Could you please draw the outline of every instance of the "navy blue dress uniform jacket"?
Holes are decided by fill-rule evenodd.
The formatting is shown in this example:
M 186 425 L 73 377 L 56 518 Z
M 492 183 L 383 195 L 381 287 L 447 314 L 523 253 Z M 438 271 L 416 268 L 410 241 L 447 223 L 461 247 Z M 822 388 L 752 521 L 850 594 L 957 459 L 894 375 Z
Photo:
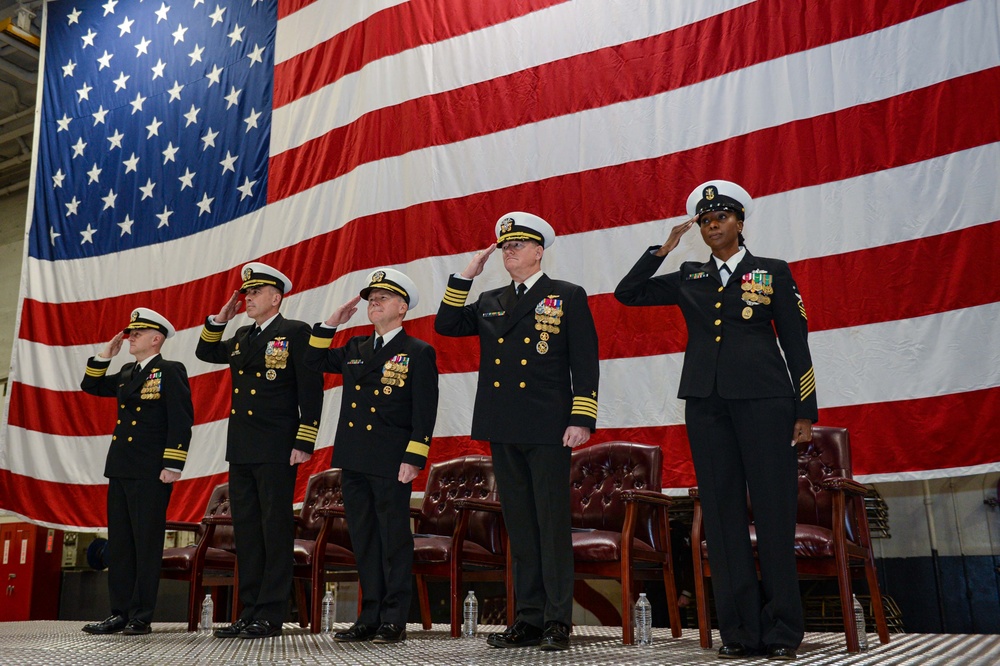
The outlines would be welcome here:
M 704 398 L 710 396 L 714 386 L 723 399 L 795 398 L 795 419 L 819 420 L 813 366 L 807 342 L 807 321 L 805 308 L 787 263 L 777 259 L 755 257 L 748 250 L 724 288 L 714 260 L 710 257 L 706 263 L 684 262 L 676 272 L 652 278 L 664 259 L 652 253 L 660 246 L 651 246 L 619 284 L 614 296 L 628 306 L 679 305 L 687 322 L 688 336 L 678 398 Z M 774 289 L 767 296 L 770 302 L 743 300 L 743 276 L 752 276 L 755 272 Z
M 99 360 L 93 357 L 88 360 L 85 374 L 80 388 L 91 395 L 117 398 L 117 421 L 108 455 L 104 475 L 109 478 L 158 479 L 163 468 L 183 469 L 188 453 L 194 416 L 191 394 L 185 367 L 181 362 L 165 360 L 159 354 L 149 360 L 145 370 L 134 372 L 136 362 L 125 363 L 119 372 L 107 375 L 110 360 Z
M 355 336 L 343 347 L 329 349 L 335 330 L 316 324 L 314 328 L 305 362 L 311 368 L 323 372 L 343 374 L 343 391 L 338 425 L 332 456 L 332 466 L 381 477 L 397 479 L 401 462 L 423 468 L 426 463 L 436 419 L 438 400 L 438 375 L 435 350 L 427 342 L 408 336 L 403 329 L 373 355 L 373 336 Z
M 311 454 L 314 449 L 322 412 L 323 390 L 322 374 L 304 365 L 304 359 L 309 343 L 309 326 L 301 321 L 286 319 L 281 314 L 250 344 L 247 337 L 255 325 L 241 326 L 231 338 L 222 341 L 225 325 L 213 324 L 209 317 L 206 322 L 196 349 L 197 358 L 210 363 L 229 364 L 232 381 L 232 400 L 228 431 L 226 461 L 237 464 L 288 463 L 292 448 Z
M 472 281 L 452 275 L 435 321 L 435 330 L 440 334 L 453 337 L 479 335 L 480 344 L 480 366 L 471 435 L 473 439 L 501 443 L 561 445 L 566 428 L 572 425 L 596 429 L 599 371 L 597 334 L 584 289 L 569 282 L 554 280 L 543 274 L 518 301 L 512 285 L 483 292 L 474 304 L 465 305 Z M 561 300 L 562 313 L 558 324 L 546 323 L 542 311 L 546 300 Z

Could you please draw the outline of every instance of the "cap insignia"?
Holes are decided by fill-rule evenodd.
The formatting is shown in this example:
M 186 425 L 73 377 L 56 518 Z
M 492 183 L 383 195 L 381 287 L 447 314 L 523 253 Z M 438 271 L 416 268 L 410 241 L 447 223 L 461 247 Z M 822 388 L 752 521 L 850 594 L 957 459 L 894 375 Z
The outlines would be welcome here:
M 371 279 L 371 283 L 377 283 L 382 282 L 385 278 L 385 272 L 380 270 L 372 274 Z
M 703 195 L 705 199 L 710 201 L 714 199 L 716 195 L 716 189 L 710 186 L 706 188 Z
M 500 224 L 500 229 L 502 233 L 506 233 L 510 232 L 514 224 L 514 219 L 509 217 L 502 220 Z
M 242 276 L 244 281 L 250 280 L 253 274 L 252 268 L 248 267 L 244 269 Z
M 139 315 L 139 312 L 140 311 L 136 310 L 131 313 L 131 317 L 129 321 L 134 322 L 138 319 Z

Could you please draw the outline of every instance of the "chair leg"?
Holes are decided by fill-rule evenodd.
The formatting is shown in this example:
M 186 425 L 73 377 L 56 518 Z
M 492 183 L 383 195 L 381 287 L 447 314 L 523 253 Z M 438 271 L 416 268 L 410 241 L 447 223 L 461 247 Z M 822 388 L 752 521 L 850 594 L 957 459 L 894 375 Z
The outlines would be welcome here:
M 311 593 L 310 600 L 310 633 L 317 634 L 321 632 L 322 628 L 322 599 L 325 594 L 325 578 L 324 571 L 321 569 L 317 574 L 314 570 L 310 584 Z
M 692 546 L 695 551 L 693 560 L 695 593 L 699 631 L 700 646 L 705 649 L 710 649 L 712 645 L 711 622 L 708 604 L 708 598 L 700 549 L 700 544 L 694 542 Z
M 845 555 L 842 559 L 837 552 L 836 561 L 839 593 L 842 609 L 842 616 L 847 645 L 847 652 L 856 653 L 860 651 L 859 638 L 854 616 L 852 582 Z
M 623 645 L 634 645 L 632 615 L 631 611 L 634 603 L 632 573 L 628 561 L 623 559 L 622 564 L 621 580 L 622 600 L 621 616 L 622 620 L 622 639 Z
M 422 574 L 416 574 L 416 583 L 422 628 L 425 630 L 431 630 L 432 623 L 426 579 Z
M 198 627 L 198 621 L 200 613 L 199 605 L 201 601 L 203 593 L 203 589 L 200 577 L 193 573 L 189 585 L 188 623 L 187 631 L 196 631 Z
M 877 632 L 882 645 L 887 644 L 890 640 L 884 608 L 871 551 L 869 550 L 868 556 L 865 563 L 866 576 L 871 597 L 872 609 L 873 616 L 875 620 Z
M 674 575 L 671 565 L 664 565 L 663 570 L 663 576 L 667 600 L 669 621 L 673 638 L 680 638 L 682 634 L 679 608 L 677 603 L 678 597 Z
M 461 570 L 456 573 L 458 574 L 453 574 L 450 588 L 450 610 L 451 636 L 454 638 L 460 637 L 463 620 L 464 600 L 462 596 L 463 587 L 462 583 Z

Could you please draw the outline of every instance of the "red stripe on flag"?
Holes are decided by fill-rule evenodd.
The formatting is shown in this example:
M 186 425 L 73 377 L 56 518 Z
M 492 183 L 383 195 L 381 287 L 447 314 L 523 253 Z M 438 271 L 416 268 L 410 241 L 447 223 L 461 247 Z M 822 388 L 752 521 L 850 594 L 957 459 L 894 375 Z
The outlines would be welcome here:
M 788 3 L 751 3 L 667 33 L 563 59 L 476 84 L 382 108 L 272 158 L 268 201 L 277 201 L 348 173 L 363 164 L 425 148 L 460 141 L 568 114 L 659 94 L 701 82 L 756 64 L 884 28 L 950 4 L 956 0 L 935 0 L 921 3 L 898 2 L 878 9 L 867 3 L 835 3 L 823 6 L 830 12 L 812 11 L 814 3 L 803 2 L 804 8 L 787 7 Z M 726 39 L 726 35 L 745 34 L 747 25 L 762 25 L 787 37 L 781 40 Z M 296 66 L 289 79 L 302 87 L 317 79 Z M 691 66 L 666 67 L 664 63 L 687 63 Z M 320 66 L 329 67 L 330 56 L 324 55 Z M 284 88 L 276 72 L 275 89 Z M 402 34 L 394 23 L 392 34 Z M 516 105 L 499 100 L 517 100 Z M 499 101 L 483 105 L 483 100 Z
M 440 0 L 412 0 L 378 12 L 311 49 L 275 65 L 273 107 L 278 108 L 334 82 L 345 75 L 358 71 L 371 62 L 415 48 L 467 34 L 523 16 L 568 0 L 511 0 L 494 3 L 477 0 L 449 0 L 447 8 L 443 13 Z M 447 15 L 447 21 L 442 22 L 442 14 Z
M 1000 89 L 1000 66 L 885 100 L 771 128 L 675 154 L 546 179 L 453 199 L 429 202 L 356 219 L 339 229 L 262 256 L 260 260 L 273 266 L 325 266 L 324 270 L 292 275 L 298 290 L 317 288 L 345 274 L 370 268 L 372 257 L 390 257 L 399 264 L 442 254 L 458 254 L 483 247 L 492 239 L 492 221 L 515 201 L 536 201 L 535 212 L 555 222 L 561 236 L 682 215 L 686 195 L 704 172 L 735 173 L 757 197 L 889 169 L 1000 141 L 1000 96 L 983 96 L 980 91 Z M 111 338 L 137 302 L 169 315 L 179 330 L 200 325 L 210 308 L 219 308 L 238 281 L 237 268 L 173 287 L 78 303 L 48 304 L 25 298 L 19 338 L 51 345 L 81 345 Z M 456 225 L 445 235 L 427 234 L 440 220 L 483 219 L 483 225 Z M 366 252 L 336 253 L 323 261 L 330 247 L 357 247 L 359 235 L 364 234 Z M 772 166 L 765 172 L 745 168 L 747 154 Z M 777 152 L 814 155 L 806 162 L 782 159 Z M 93 322 L 92 327 L 63 326 L 69 320 Z M 218 294 L 219 302 L 205 302 L 205 294 Z M 977 105 L 965 103 L 975 97 Z
M 319 0 L 279 0 L 278 5 L 278 18 L 280 19 L 290 15 L 297 11 L 318 1 Z

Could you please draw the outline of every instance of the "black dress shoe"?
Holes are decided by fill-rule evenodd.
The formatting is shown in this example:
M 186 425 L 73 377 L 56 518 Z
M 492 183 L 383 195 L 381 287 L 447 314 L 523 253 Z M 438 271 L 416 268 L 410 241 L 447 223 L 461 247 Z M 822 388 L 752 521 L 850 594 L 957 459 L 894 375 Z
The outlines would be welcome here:
M 113 615 L 100 622 L 88 624 L 84 626 L 82 630 L 87 633 L 100 635 L 117 633 L 125 629 L 128 622 L 127 618 L 121 615 Z
M 779 660 L 788 661 L 795 660 L 797 655 L 794 649 L 788 647 L 776 645 L 770 645 L 767 649 L 767 658 L 770 660 Z
M 542 629 L 521 620 L 517 620 L 514 624 L 502 633 L 493 633 L 488 635 L 487 640 L 487 644 L 493 647 L 502 648 L 524 647 L 540 645 L 543 631 Z
M 719 649 L 717 656 L 720 658 L 732 659 L 752 656 L 756 653 L 742 643 L 736 642 L 732 642 L 726 643 Z
M 375 635 L 378 629 L 377 626 L 355 622 L 350 628 L 344 631 L 335 632 L 333 639 L 337 642 L 359 642 L 371 640 Z
M 137 619 L 130 620 L 122 631 L 123 635 L 145 635 L 151 633 L 151 624 Z
M 244 630 L 239 633 L 239 638 L 244 639 L 253 639 L 274 637 L 282 635 L 282 624 L 271 622 L 267 620 L 257 619 L 250 623 Z
M 540 645 L 540 649 L 544 651 L 565 650 L 569 649 L 569 640 L 570 628 L 562 623 L 554 621 L 551 621 L 546 623 L 541 639 Z
M 213 635 L 217 638 L 229 639 L 232 638 L 238 638 L 243 631 L 249 626 L 250 622 L 247 620 L 241 618 L 227 627 L 223 627 L 214 630 Z
M 384 623 L 379 626 L 371 641 L 376 644 L 385 644 L 398 643 L 406 640 L 406 636 L 405 625 L 399 625 Z

